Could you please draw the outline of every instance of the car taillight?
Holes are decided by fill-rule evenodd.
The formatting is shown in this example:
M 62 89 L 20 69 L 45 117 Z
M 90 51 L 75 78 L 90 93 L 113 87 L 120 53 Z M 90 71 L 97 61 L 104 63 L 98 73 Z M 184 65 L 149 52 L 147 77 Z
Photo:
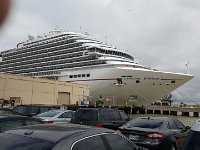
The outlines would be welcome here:
M 167 136 L 166 135 L 159 133 L 150 133 L 146 135 L 147 138 L 154 139 L 163 139 Z
M 53 123 L 55 121 L 42 121 L 45 123 Z
M 103 127 L 103 125 L 101 124 L 96 124 L 97 127 Z

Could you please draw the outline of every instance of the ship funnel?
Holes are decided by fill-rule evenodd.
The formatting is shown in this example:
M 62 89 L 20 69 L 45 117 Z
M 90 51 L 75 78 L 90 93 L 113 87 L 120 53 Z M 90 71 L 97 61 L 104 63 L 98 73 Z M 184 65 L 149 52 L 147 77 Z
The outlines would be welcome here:
M 28 37 L 29 40 L 34 40 L 36 38 L 34 36 L 29 34 Z

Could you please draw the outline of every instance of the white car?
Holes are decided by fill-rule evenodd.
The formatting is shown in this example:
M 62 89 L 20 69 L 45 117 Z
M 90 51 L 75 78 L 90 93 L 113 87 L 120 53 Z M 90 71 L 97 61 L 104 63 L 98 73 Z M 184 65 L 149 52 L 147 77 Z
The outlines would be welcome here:
M 33 117 L 38 118 L 39 118 L 43 120 L 46 123 L 66 123 L 70 122 L 71 119 L 75 111 L 69 110 L 52 110 L 39 114 Z

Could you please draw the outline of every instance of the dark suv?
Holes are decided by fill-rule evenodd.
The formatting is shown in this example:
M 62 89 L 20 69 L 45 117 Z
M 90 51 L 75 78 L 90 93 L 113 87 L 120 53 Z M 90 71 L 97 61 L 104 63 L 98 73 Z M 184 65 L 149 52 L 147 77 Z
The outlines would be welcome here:
M 19 106 L 15 106 L 13 109 L 13 111 L 17 113 L 18 114 L 25 116 L 33 116 L 38 114 L 41 113 L 45 112 L 51 109 L 52 108 L 44 105 L 17 105 Z
M 121 110 L 116 109 L 102 108 L 81 108 L 77 110 L 71 120 L 71 123 L 78 124 L 90 125 L 94 126 L 103 127 L 116 130 L 125 123 L 129 120 L 129 118 L 125 112 Z

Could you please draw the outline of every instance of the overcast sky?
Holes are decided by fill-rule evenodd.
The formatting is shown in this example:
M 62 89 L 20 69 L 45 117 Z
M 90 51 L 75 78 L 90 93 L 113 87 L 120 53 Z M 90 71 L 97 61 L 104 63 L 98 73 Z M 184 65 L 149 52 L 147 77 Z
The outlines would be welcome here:
M 200 0 L 15 0 L 12 5 L 10 13 L 0 32 L 0 51 L 16 47 L 17 43 L 27 40 L 27 35 L 42 35 L 58 27 L 63 30 L 77 32 L 86 32 L 94 38 L 107 43 L 130 53 L 134 56 L 136 62 L 162 71 L 176 72 L 183 73 L 188 72 L 196 77 L 173 92 L 174 98 L 178 101 L 196 102 L 200 103 L 200 76 L 200 67 L 197 66 L 200 64 L 200 51 Z M 189 63 L 189 69 L 185 68 L 187 63 Z

